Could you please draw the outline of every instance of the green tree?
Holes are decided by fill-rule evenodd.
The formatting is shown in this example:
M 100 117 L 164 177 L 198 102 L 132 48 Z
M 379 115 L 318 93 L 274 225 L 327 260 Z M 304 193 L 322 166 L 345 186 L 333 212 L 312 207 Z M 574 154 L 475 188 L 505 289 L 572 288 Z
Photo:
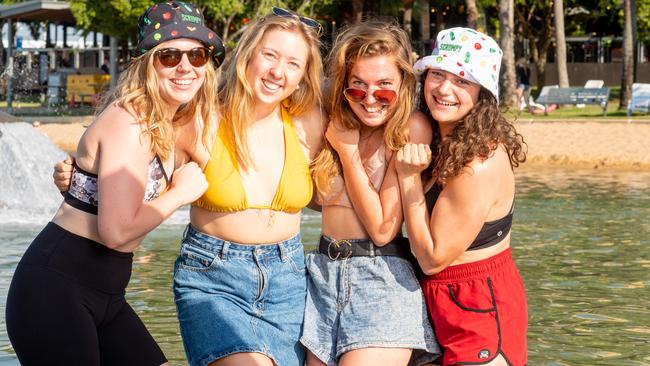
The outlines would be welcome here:
M 137 23 L 138 17 L 154 2 L 147 0 L 109 0 L 105 1 L 83 0 L 70 0 L 70 8 L 76 20 L 78 26 L 87 32 L 92 31 L 97 31 L 117 38 L 123 41 L 131 40 L 135 41 L 135 36 L 137 32 Z
M 525 40 L 529 41 L 531 57 L 536 69 L 537 81 L 537 86 L 539 91 L 546 83 L 545 72 L 546 63 L 549 50 L 552 44 L 554 35 L 553 14 L 553 3 L 548 0 L 517 0 L 515 8 L 516 25 L 517 29 L 515 33 L 519 37 L 518 41 L 522 42 Z
M 278 6 L 293 10 L 308 16 L 323 12 L 337 0 L 195 0 L 191 1 L 204 11 L 207 24 L 221 35 L 224 42 L 232 44 L 247 26 L 250 20 L 268 13 L 273 6 Z M 70 7 L 79 27 L 87 31 L 98 31 L 104 34 L 113 36 L 123 41 L 130 40 L 134 41 L 137 30 L 137 21 L 139 16 L 151 5 L 157 1 L 149 0 L 108 0 L 104 1 L 90 0 L 70 0 Z

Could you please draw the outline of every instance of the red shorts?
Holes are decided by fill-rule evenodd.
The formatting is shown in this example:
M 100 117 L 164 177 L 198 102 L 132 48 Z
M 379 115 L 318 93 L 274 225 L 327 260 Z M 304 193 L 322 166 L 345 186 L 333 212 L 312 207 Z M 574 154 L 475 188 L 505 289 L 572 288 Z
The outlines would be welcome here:
M 491 361 L 500 354 L 512 365 L 517 366 L 527 364 L 526 332 L 527 326 L 527 306 L 524 286 L 518 271 L 512 259 L 511 251 L 508 249 L 492 257 L 475 262 L 452 266 L 435 275 L 425 277 L 422 286 L 437 339 L 443 351 L 443 365 L 451 365 L 462 363 L 483 364 Z

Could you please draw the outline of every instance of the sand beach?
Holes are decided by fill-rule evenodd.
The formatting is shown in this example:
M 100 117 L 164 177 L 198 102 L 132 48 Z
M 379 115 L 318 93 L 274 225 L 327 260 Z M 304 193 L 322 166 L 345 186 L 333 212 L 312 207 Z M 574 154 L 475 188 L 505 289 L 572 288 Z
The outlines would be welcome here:
M 596 122 L 587 120 L 555 121 L 543 121 L 528 119 L 522 119 L 514 123 L 516 128 L 523 136 L 528 146 L 528 158 L 524 166 L 548 166 L 574 166 L 582 168 L 608 168 L 642 170 L 650 169 L 650 120 L 604 120 Z M 78 140 L 91 120 L 88 118 L 62 122 L 39 121 L 38 128 L 63 150 L 70 153 L 74 152 Z

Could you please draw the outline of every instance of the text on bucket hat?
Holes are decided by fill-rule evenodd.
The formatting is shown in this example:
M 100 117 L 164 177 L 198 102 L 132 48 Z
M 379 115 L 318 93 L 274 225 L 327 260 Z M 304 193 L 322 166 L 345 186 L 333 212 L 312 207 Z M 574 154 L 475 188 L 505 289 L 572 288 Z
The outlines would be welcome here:
M 199 41 L 209 49 L 213 56 L 216 66 L 220 65 L 225 56 L 225 50 L 222 42 L 215 32 L 205 26 L 204 18 L 200 10 L 193 4 L 179 1 L 170 1 L 151 5 L 140 17 L 138 23 L 138 44 L 135 52 L 135 56 L 141 55 L 163 42 L 174 39 L 187 38 Z
M 438 33 L 435 46 L 430 56 L 423 57 L 415 63 L 414 70 L 418 75 L 429 69 L 438 69 L 449 72 L 484 87 L 494 95 L 497 100 L 499 99 L 499 74 L 502 56 L 502 51 L 494 39 L 473 29 L 457 27 L 444 30 Z

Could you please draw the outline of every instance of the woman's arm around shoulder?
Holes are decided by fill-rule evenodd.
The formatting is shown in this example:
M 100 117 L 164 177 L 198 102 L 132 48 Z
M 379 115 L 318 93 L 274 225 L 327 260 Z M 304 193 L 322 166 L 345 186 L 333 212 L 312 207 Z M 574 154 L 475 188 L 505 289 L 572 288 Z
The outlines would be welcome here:
M 186 164 L 176 171 L 168 190 L 156 199 L 147 202 L 143 201 L 147 184 L 149 163 L 153 157 L 149 140 L 143 133 L 142 127 L 132 115 L 121 107 L 111 106 L 99 116 L 95 122 L 101 131 L 99 142 L 98 187 L 99 193 L 98 232 L 104 244 L 108 247 L 124 251 L 131 251 L 135 247 L 125 247 L 130 243 L 146 234 L 157 226 L 177 208 L 198 198 L 207 187 L 207 183 L 196 163 Z

